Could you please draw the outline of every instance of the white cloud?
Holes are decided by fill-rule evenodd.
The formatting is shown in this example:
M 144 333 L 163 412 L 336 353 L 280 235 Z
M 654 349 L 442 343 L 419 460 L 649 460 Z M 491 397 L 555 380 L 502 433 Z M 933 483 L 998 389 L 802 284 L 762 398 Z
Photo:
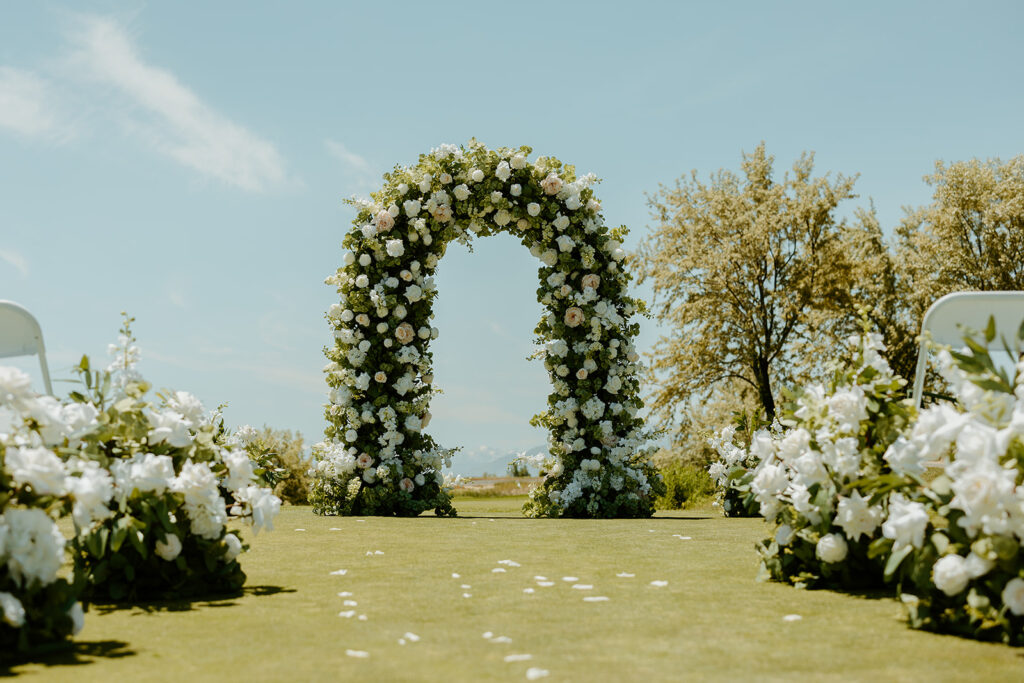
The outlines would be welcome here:
M 31 72 L 6 66 L 0 66 L 0 128 L 5 128 L 27 137 L 42 137 L 57 141 L 71 135 L 71 129 L 59 113 L 52 87 L 48 82 Z
M 370 192 L 378 188 L 380 183 L 380 174 L 376 172 L 368 161 L 362 156 L 350 150 L 342 143 L 332 139 L 326 139 L 324 143 L 327 150 L 332 156 L 342 162 L 345 180 L 349 185 L 349 194 Z
M 123 27 L 113 20 L 95 16 L 82 18 L 77 24 L 73 39 L 76 49 L 71 61 L 73 76 L 112 87 L 127 100 L 120 112 L 124 126 L 130 131 L 138 134 L 162 153 L 186 167 L 244 190 L 258 192 L 286 185 L 288 181 L 283 158 L 273 144 L 263 139 L 211 108 L 169 71 L 145 62 Z
M 28 261 L 22 253 L 12 249 L 0 249 L 0 260 L 8 264 L 18 271 L 23 278 L 27 278 L 30 271 Z

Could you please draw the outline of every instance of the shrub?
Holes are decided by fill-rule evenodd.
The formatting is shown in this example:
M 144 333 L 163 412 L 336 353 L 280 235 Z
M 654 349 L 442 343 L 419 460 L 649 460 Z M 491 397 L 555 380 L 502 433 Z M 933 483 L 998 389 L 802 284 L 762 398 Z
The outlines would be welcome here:
M 303 452 L 303 437 L 300 433 L 287 430 L 280 430 L 265 426 L 258 432 L 247 425 L 239 429 L 239 435 L 245 435 L 246 448 L 252 457 L 266 457 L 281 470 L 280 479 L 274 486 L 274 492 L 283 502 L 295 505 L 309 505 L 309 493 L 312 481 L 309 471 L 313 463 Z
M 665 485 L 665 493 L 656 499 L 656 505 L 657 509 L 682 509 L 703 503 L 709 500 L 715 493 L 715 485 L 711 478 L 703 468 L 676 461 L 660 466 L 659 470 Z

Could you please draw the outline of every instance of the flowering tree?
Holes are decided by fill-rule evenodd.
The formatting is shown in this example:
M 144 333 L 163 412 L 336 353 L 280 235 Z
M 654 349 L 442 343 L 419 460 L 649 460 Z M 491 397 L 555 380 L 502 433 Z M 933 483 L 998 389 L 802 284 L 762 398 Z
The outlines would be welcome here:
M 813 155 L 804 154 L 794 165 L 792 174 L 777 182 L 772 178 L 774 158 L 766 154 L 763 142 L 752 154 L 743 156 L 743 179 L 723 169 L 708 184 L 683 178 L 672 188 L 664 188 L 649 201 L 656 224 L 640 248 L 641 277 L 652 282 L 657 314 L 678 334 L 661 338 L 653 352 L 653 370 L 664 377 L 654 395 L 653 410 L 668 423 L 693 394 L 703 395 L 723 381 L 732 380 L 755 393 L 769 423 L 776 417 L 777 383 L 792 378 L 820 357 L 808 350 L 825 340 L 834 341 L 837 330 L 849 326 L 847 301 L 854 282 L 843 235 L 845 223 L 835 215 L 839 202 L 853 196 L 854 179 L 845 176 L 812 178 Z
M 639 327 L 629 319 L 643 305 L 628 296 L 621 244 L 626 228 L 607 229 L 591 189 L 594 176 L 575 177 L 574 169 L 548 156 L 529 163 L 530 148 L 490 150 L 472 140 L 466 148 L 444 145 L 423 156 L 416 165 L 386 174 L 384 187 L 368 201 L 356 202 L 359 212 L 344 241 L 345 263 L 328 281 L 342 297 L 327 313 L 336 341 L 326 352 L 330 403 L 326 409 L 326 440 L 315 447 L 315 476 L 311 499 L 318 514 L 418 514 L 433 507 L 439 514 L 453 514 L 442 470 L 453 452 L 439 447 L 424 431 L 430 421 L 429 402 L 434 392 L 429 344 L 439 333 L 430 325 L 435 288 L 432 276 L 449 242 L 502 232 L 514 234 L 541 262 L 538 299 L 548 310 L 535 329 L 553 386 L 546 411 L 534 417 L 533 424 L 548 427 L 551 459 L 544 464 L 545 478 L 526 505 L 527 514 L 559 516 L 635 516 L 651 514 L 660 480 L 640 453 L 643 440 L 637 373 L 639 360 L 632 341 Z

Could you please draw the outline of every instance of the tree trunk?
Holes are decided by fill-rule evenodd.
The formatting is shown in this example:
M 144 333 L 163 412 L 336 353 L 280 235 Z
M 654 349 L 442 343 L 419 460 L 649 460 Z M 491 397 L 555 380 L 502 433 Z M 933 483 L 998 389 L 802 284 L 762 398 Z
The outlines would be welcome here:
M 765 412 L 766 420 L 770 423 L 774 421 L 776 412 L 775 402 L 771 389 L 770 381 L 769 364 L 767 359 L 759 358 L 754 369 L 759 397 Z

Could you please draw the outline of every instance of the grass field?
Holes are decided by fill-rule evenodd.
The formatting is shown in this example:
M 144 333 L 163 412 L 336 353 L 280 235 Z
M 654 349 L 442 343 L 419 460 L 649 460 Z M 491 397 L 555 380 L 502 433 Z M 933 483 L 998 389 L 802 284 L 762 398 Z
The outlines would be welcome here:
M 458 499 L 459 519 L 320 518 L 301 506 L 283 508 L 275 531 L 252 539 L 253 550 L 242 560 L 250 579 L 245 594 L 237 599 L 109 610 L 93 607 L 73 652 L 9 669 L 27 680 L 121 681 L 190 680 L 516 681 L 533 668 L 550 672 L 544 681 L 805 680 L 862 681 L 1022 680 L 1024 653 L 1012 648 L 908 630 L 896 602 L 754 582 L 758 562 L 752 545 L 762 532 L 761 520 L 725 519 L 710 511 L 661 512 L 652 520 L 532 520 L 521 517 L 522 498 Z M 538 586 L 538 574 L 555 585 Z

